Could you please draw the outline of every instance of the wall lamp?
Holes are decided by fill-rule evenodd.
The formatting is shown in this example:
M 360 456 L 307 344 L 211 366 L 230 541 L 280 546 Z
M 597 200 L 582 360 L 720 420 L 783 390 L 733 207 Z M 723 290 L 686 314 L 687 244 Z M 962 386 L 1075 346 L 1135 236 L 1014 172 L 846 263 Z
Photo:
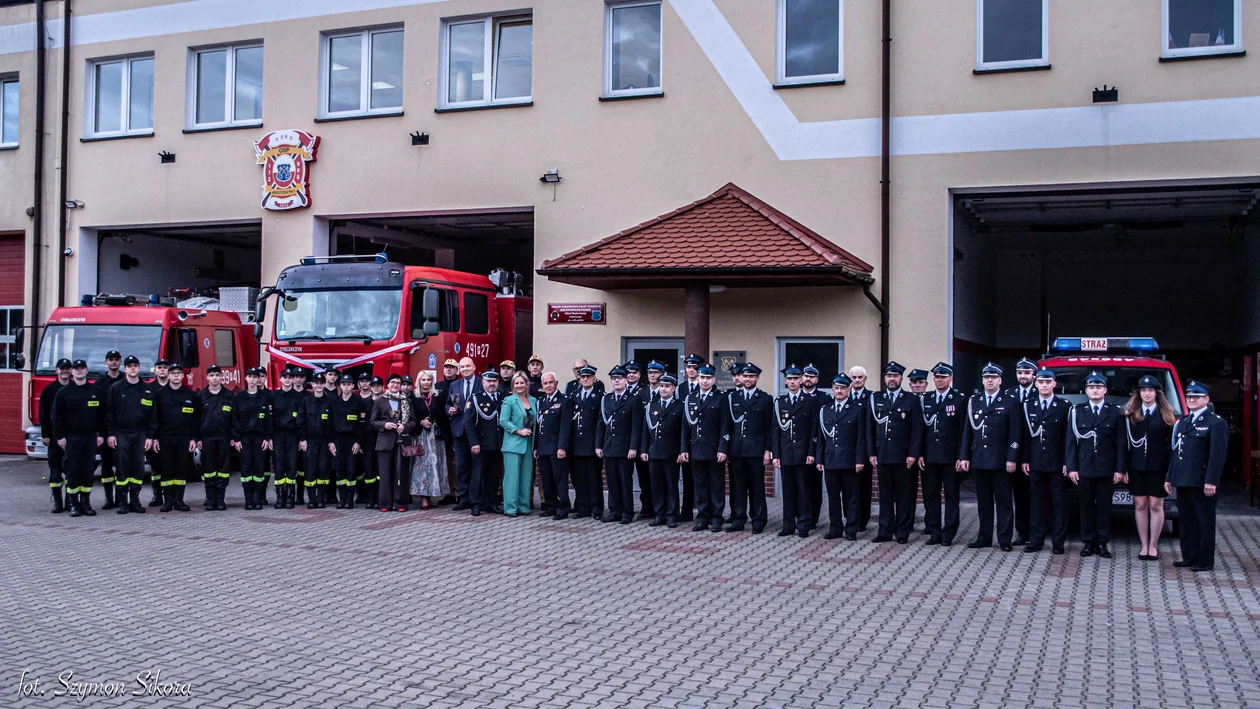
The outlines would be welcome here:
M 64 207 L 67 209 L 77 209 L 82 208 L 86 205 L 83 201 L 76 199 L 69 199 L 64 201 Z
M 418 131 L 410 134 L 412 146 L 427 145 L 429 144 L 429 135 Z
M 543 174 L 540 178 L 540 182 L 551 184 L 558 183 L 561 179 L 557 169 L 553 169 Z
M 160 160 L 160 164 L 176 163 L 176 158 L 175 154 L 168 151 L 160 151 L 159 154 Z

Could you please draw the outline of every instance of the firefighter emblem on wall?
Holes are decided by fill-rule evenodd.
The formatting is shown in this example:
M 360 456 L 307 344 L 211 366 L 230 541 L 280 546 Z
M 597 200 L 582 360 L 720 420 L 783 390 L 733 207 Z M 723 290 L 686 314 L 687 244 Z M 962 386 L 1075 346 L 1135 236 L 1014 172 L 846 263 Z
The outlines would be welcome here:
M 301 130 L 278 130 L 267 134 L 254 144 L 258 164 L 263 165 L 264 175 L 263 195 L 261 207 L 270 210 L 285 210 L 302 208 L 310 206 L 309 181 L 310 164 L 316 160 L 320 137 Z

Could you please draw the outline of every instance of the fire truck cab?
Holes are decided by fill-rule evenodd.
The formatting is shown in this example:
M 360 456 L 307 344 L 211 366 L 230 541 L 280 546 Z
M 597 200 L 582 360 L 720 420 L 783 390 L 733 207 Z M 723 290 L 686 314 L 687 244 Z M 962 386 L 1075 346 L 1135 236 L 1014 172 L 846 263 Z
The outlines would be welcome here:
M 178 307 L 170 296 L 85 295 L 81 306 L 56 308 L 51 314 L 44 328 L 28 389 L 28 415 L 32 424 L 26 431 L 26 453 L 29 458 L 46 458 L 47 452 L 42 442 L 39 415 L 41 394 L 46 386 L 56 379 L 56 362 L 61 359 L 82 359 L 88 362 L 90 379 L 106 376 L 105 355 L 115 349 L 124 356 L 135 355 L 140 361 L 142 377 L 151 378 L 155 362 L 163 358 L 183 365 L 186 386 L 200 390 L 205 384 L 205 369 L 215 363 L 223 370 L 225 386 L 236 388 L 242 384 L 244 370 L 257 365 L 258 349 L 251 325 L 244 323 L 236 312 Z

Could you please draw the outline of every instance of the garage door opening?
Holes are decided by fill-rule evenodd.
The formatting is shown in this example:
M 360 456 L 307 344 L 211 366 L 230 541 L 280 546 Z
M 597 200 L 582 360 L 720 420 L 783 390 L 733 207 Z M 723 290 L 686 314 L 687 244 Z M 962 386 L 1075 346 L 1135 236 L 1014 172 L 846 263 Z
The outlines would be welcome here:
M 261 271 L 261 223 L 258 219 L 240 222 L 188 224 L 97 229 L 97 260 L 95 293 L 218 297 L 218 288 L 234 286 L 259 287 Z
M 1215 410 L 1232 423 L 1232 468 L 1241 468 L 1242 431 L 1254 424 L 1254 417 L 1243 411 L 1244 366 L 1255 367 L 1253 355 L 1260 349 L 1260 227 L 1256 206 L 1260 196 L 1260 179 L 1227 182 L 965 191 L 954 192 L 953 335 L 958 387 L 971 392 L 979 386 L 978 368 L 989 359 L 1004 365 L 1009 373 L 1017 358 L 1044 353 L 1057 337 L 1152 337 L 1160 344 L 1158 353 L 1174 365 L 1183 384 L 1192 378 L 1210 384 Z

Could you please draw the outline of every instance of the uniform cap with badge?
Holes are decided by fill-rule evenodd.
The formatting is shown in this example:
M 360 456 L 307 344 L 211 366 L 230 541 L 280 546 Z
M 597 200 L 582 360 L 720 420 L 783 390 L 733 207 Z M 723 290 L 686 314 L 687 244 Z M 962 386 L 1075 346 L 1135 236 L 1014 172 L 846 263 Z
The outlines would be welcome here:
M 693 365 L 698 366 L 704 363 L 704 358 L 697 354 L 691 353 L 686 356 L 684 360 L 684 365 Z
M 820 375 L 819 370 L 811 363 L 805 366 L 802 370 L 802 374 L 809 376 L 814 376 L 816 377 Z
M 176 372 L 182 372 L 185 370 L 179 362 L 174 362 L 169 367 L 169 372 L 173 373 Z
M 454 367 L 458 368 L 458 361 L 454 359 L 446 359 L 443 364 L 444 367 Z M 361 375 L 361 379 L 364 375 Z
M 498 381 L 500 379 L 500 375 L 496 371 L 492 370 L 487 370 L 481 374 L 482 379 Z
M 56 365 L 56 369 L 69 368 L 72 366 L 71 360 L 66 358 L 62 358 L 57 361 Z
M 367 381 L 371 382 L 373 378 L 369 371 L 364 371 L 359 374 L 356 381 Z
M 527 361 L 527 365 L 537 361 L 540 364 L 545 364 L 543 360 L 536 354 L 531 354 Z
M 992 362 L 989 362 L 983 367 L 981 372 L 982 376 L 994 376 L 1001 377 L 1003 374 L 1003 369 L 998 365 Z
M 665 366 L 657 361 L 653 360 L 648 363 L 647 368 L 648 372 L 653 371 L 665 372 L 666 370 Z
M 592 376 L 596 376 L 596 368 L 588 364 L 580 367 L 577 374 L 581 377 Z
M 699 375 L 704 376 L 715 376 L 716 372 L 715 368 L 710 364 L 703 364 L 698 367 L 697 371 Z
M 909 381 L 925 381 L 928 377 L 928 373 L 926 370 L 918 369 L 912 369 L 909 373 L 907 377 Z
M 122 357 L 121 353 L 117 350 L 111 350 L 106 353 L 105 360 L 114 359 L 121 359 Z
M 160 358 L 155 362 L 154 367 L 166 366 L 170 366 L 170 362 L 164 358 Z
M 660 378 L 659 383 L 662 384 L 666 384 L 677 385 L 677 379 L 674 375 L 666 373 Z
M 373 376 L 370 381 L 370 386 L 379 386 L 384 385 L 385 381 L 382 377 L 378 376 Z
M 1037 371 L 1037 365 L 1027 358 L 1022 358 L 1016 363 L 1015 368 L 1016 371 L 1024 370 L 1029 371 Z
M 1193 380 L 1185 387 L 1185 392 L 1186 396 L 1209 396 L 1209 388 L 1205 385 L 1197 381 Z
M 499 364 L 499 368 L 509 367 L 513 369 L 517 369 L 515 363 L 511 360 L 504 360 Z
M 1107 378 L 1095 370 L 1085 377 L 1085 382 L 1086 386 L 1094 385 L 1105 386 L 1107 385 Z
M 802 370 L 794 364 L 789 364 L 779 372 L 786 377 L 798 377 L 802 376 Z
M 1043 368 L 1036 373 L 1036 379 L 1041 380 L 1047 380 L 1052 381 L 1056 380 L 1056 374 L 1051 370 L 1047 368 Z
M 81 359 L 75 359 L 71 365 L 72 369 L 87 368 L 88 365 L 85 360 Z
M 129 366 L 133 364 L 137 365 L 141 364 L 140 363 L 139 359 L 133 355 L 129 355 L 124 359 L 123 364 L 125 366 Z
M 939 376 L 953 376 L 954 372 L 952 365 L 942 362 L 938 362 L 931 370 L 932 374 Z
M 888 374 L 903 375 L 907 368 L 895 361 L 889 361 L 882 372 L 886 375 Z
M 628 373 L 627 369 L 620 365 L 614 365 L 609 371 L 609 378 L 624 378 Z
M 1143 388 L 1162 389 L 1157 379 L 1153 376 L 1148 374 L 1141 377 L 1138 382 L 1137 387 L 1139 389 Z
M 842 372 L 833 377 L 832 384 L 835 385 L 841 385 L 845 387 L 851 386 L 852 382 L 851 378 Z
M 221 373 L 222 369 L 217 365 L 211 365 L 207 367 L 206 372 L 207 375 L 214 373 Z
M 623 366 L 627 372 L 641 372 L 642 368 L 634 359 L 632 359 L 623 364 Z
M 742 374 L 750 376 L 759 376 L 763 370 L 758 366 L 750 362 L 743 364 L 742 370 Z
M 353 376 L 349 374 L 342 374 L 339 379 L 339 383 L 350 383 L 352 384 L 356 382 Z

